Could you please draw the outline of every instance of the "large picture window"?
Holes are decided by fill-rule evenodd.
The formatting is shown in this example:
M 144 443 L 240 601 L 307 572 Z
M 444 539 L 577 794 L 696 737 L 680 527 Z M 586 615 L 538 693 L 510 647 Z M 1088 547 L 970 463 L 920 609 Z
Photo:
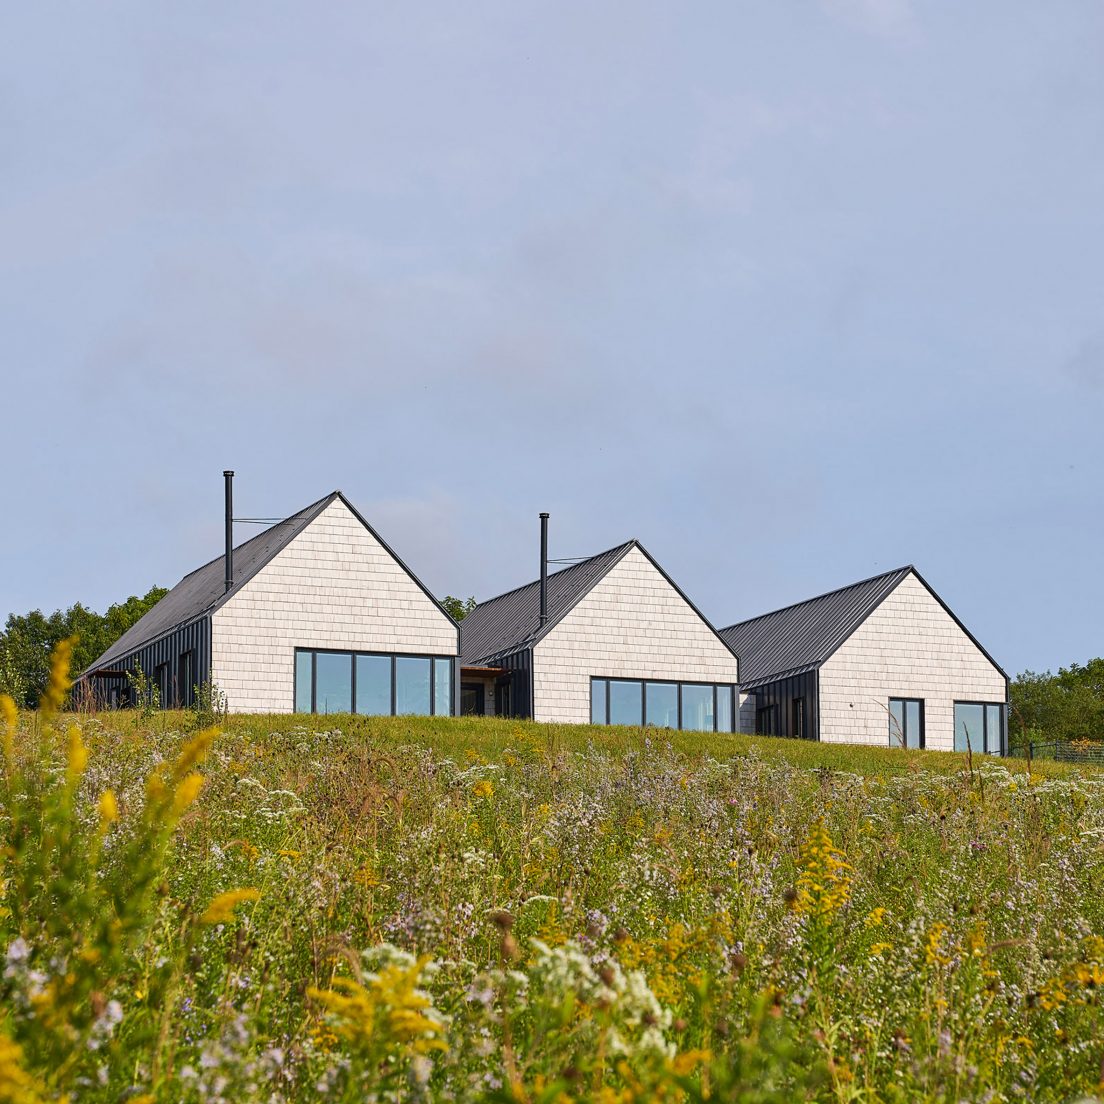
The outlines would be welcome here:
M 924 748 L 924 704 L 922 699 L 889 698 L 889 743 L 891 747 Z
M 1004 705 L 1000 703 L 970 702 L 954 702 L 954 750 L 965 752 L 968 748 L 974 752 L 1001 755 L 1003 751 L 1004 717 Z
M 733 732 L 735 686 L 671 681 L 621 679 L 594 677 L 591 681 L 591 722 L 597 724 L 659 727 L 695 731 Z
M 295 711 L 303 713 L 355 713 L 363 715 L 451 715 L 452 695 L 454 660 L 450 657 L 343 652 L 327 650 L 295 649 Z

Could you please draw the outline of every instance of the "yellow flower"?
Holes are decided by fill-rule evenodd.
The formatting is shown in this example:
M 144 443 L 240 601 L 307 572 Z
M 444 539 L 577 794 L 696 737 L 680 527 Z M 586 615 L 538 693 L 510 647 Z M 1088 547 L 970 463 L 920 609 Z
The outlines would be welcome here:
M 887 942 L 877 942 L 872 945 L 869 952 L 872 957 L 876 957 L 880 956 L 885 952 L 892 949 L 892 944 Z
M 882 926 L 887 910 L 883 907 L 876 907 L 870 911 L 865 920 L 865 925 L 868 929 Z
M 204 760 L 211 743 L 219 734 L 219 730 L 215 728 L 208 728 L 198 733 L 184 746 L 173 765 L 172 774 L 174 780 L 178 782 L 186 777 L 189 771 Z
M 70 637 L 59 642 L 52 653 L 49 675 L 47 685 L 40 700 L 39 707 L 41 714 L 48 719 L 59 713 L 65 703 L 72 684 L 69 675 L 72 651 L 77 637 Z
M 478 798 L 486 798 L 492 796 L 494 792 L 493 784 L 488 780 L 478 780 L 472 788 L 472 794 Z
M 927 938 L 925 952 L 926 961 L 929 966 L 948 965 L 951 960 L 944 945 L 944 938 L 948 930 L 947 925 L 941 922 L 936 922 L 930 930 Z
M 101 794 L 98 804 L 101 826 L 105 828 L 118 820 L 119 816 L 117 801 L 113 791 L 109 788 Z
M 293 860 L 299 860 L 302 856 L 302 851 L 291 849 L 278 849 L 278 855 Z
M 83 742 L 79 729 L 74 725 L 68 729 L 68 777 L 71 783 L 76 781 L 83 773 L 86 767 L 88 759 L 88 751 Z
M 19 1045 L 5 1035 L 0 1034 L 0 1099 L 7 1104 L 37 1104 L 45 1099 L 35 1079 L 22 1066 L 22 1051 Z
M 243 888 L 222 893 L 214 898 L 200 919 L 201 923 L 211 925 L 230 922 L 234 917 L 234 912 L 237 906 L 245 902 L 258 900 L 261 895 L 260 891 L 254 888 Z
M 396 964 L 385 967 L 376 975 L 369 975 L 363 985 L 349 979 L 336 978 L 328 991 L 310 987 L 307 995 L 322 1005 L 334 1017 L 334 1031 L 356 1048 L 368 1050 L 392 1043 L 406 1044 L 415 1053 L 449 1049 L 440 1037 L 445 1026 L 437 1017 L 426 1014 L 433 1011 L 431 999 L 417 987 L 421 972 L 428 960 L 427 955 L 406 966 Z
M 793 908 L 796 912 L 806 914 L 815 919 L 828 920 L 849 900 L 852 868 L 844 859 L 843 853 L 835 846 L 821 818 L 815 824 L 801 851 L 801 872 L 798 878 Z
M 18 711 L 14 701 L 8 694 L 0 694 L 0 717 L 3 723 L 3 747 L 5 760 L 10 768 L 14 759 L 14 742 L 18 721 Z
M 180 783 L 173 798 L 173 813 L 178 816 L 184 812 L 195 800 L 198 796 L 204 783 L 203 776 L 198 773 L 194 772 L 185 777 Z
M 671 1070 L 678 1076 L 685 1076 L 691 1074 L 698 1066 L 709 1062 L 712 1058 L 712 1052 L 707 1049 L 691 1049 L 678 1054 L 670 1063 Z

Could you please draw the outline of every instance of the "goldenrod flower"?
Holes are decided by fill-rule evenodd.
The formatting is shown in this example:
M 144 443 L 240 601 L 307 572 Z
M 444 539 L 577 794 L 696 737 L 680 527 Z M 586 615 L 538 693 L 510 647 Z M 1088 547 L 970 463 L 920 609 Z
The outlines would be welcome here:
M 113 790 L 108 789 L 101 794 L 98 804 L 101 826 L 105 828 L 118 820 L 119 816 L 117 801 Z
M 35 1079 L 22 1066 L 22 1050 L 18 1044 L 5 1035 L 0 1034 L 0 1095 L 0 1099 L 13 1104 L 37 1104 L 45 1099 Z
M 88 756 L 88 751 L 82 740 L 80 730 L 74 725 L 68 729 L 68 778 L 71 783 L 76 781 L 83 773 L 87 764 Z
M 43 716 L 48 719 L 60 712 L 66 701 L 72 684 L 69 675 L 72 652 L 76 637 L 70 637 L 59 642 L 52 653 L 50 669 L 47 685 L 40 700 L 39 709 Z
M 848 900 L 850 895 L 852 867 L 845 861 L 843 854 L 834 844 L 822 818 L 815 824 L 801 851 L 801 872 L 798 878 L 793 908 L 796 912 L 806 914 L 815 919 L 829 920 Z
M 414 1052 L 423 1054 L 433 1050 L 448 1050 L 447 1044 L 439 1037 L 444 1032 L 444 1024 L 426 1013 L 432 1010 L 432 1002 L 426 994 L 417 988 L 420 974 L 428 959 L 427 955 L 407 965 L 395 964 L 383 968 L 378 975 L 369 975 L 364 985 L 348 979 L 336 978 L 330 990 L 308 989 L 308 996 L 322 1004 L 335 1017 L 334 1029 L 338 1035 L 359 1048 L 370 1049 L 388 1041 L 409 1045 Z
M 211 743 L 219 734 L 219 730 L 215 728 L 208 728 L 197 733 L 183 748 L 174 763 L 172 769 L 172 776 L 174 780 L 178 781 L 184 778 L 192 768 L 204 760 Z
M 204 781 L 203 776 L 194 772 L 185 777 L 180 783 L 173 797 L 172 806 L 173 815 L 180 816 L 195 800 L 201 791 Z
M 238 905 L 245 902 L 258 900 L 261 895 L 260 891 L 254 888 L 243 888 L 222 893 L 214 898 L 200 919 L 201 923 L 211 925 L 229 922 L 234 918 L 234 911 Z
M 492 796 L 494 792 L 493 784 L 488 780 L 478 780 L 472 788 L 472 794 L 478 798 L 483 798 Z
M 925 956 L 928 966 L 948 965 L 951 960 L 944 945 L 944 938 L 948 930 L 947 925 L 941 922 L 936 922 L 929 931 L 925 948 Z
M 0 694 L 0 718 L 3 724 L 3 750 L 6 763 L 10 767 L 14 760 L 15 737 L 18 721 L 18 710 L 13 699 L 8 694 Z

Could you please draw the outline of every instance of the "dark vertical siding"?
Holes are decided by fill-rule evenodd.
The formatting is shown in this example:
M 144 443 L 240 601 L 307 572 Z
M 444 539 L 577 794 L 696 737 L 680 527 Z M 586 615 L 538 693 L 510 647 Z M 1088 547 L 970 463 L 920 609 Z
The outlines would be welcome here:
M 495 665 L 510 669 L 512 716 L 523 719 L 531 719 L 533 715 L 532 670 L 532 649 L 524 649 L 494 661 Z
M 773 706 L 774 718 L 774 734 L 786 737 L 796 737 L 794 729 L 793 701 L 802 697 L 805 702 L 805 728 L 804 739 L 819 740 L 818 672 L 814 670 L 782 679 L 756 688 L 753 692 L 757 710 Z
M 183 688 L 177 685 L 180 657 L 190 651 L 194 654 L 193 685 L 201 685 L 209 681 L 211 668 L 211 644 L 210 619 L 205 617 L 174 630 L 165 636 L 111 663 L 112 670 L 123 670 L 135 673 L 139 664 L 147 677 L 154 679 L 158 668 L 167 662 L 170 700 L 162 703 L 165 708 L 175 705 Z M 113 690 L 122 702 L 129 687 L 126 677 L 120 676 L 88 679 L 89 685 L 99 704 L 105 706 L 111 703 Z M 190 693 L 183 700 L 190 700 Z

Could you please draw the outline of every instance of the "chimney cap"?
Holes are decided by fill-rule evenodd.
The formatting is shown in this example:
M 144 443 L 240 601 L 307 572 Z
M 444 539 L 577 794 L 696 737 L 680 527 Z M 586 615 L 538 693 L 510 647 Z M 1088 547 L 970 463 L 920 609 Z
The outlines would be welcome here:
M 223 474 L 225 478 L 227 476 L 232 476 L 235 474 L 233 470 L 224 470 Z
M 540 512 L 539 516 L 546 519 L 550 517 L 550 514 L 547 512 Z

